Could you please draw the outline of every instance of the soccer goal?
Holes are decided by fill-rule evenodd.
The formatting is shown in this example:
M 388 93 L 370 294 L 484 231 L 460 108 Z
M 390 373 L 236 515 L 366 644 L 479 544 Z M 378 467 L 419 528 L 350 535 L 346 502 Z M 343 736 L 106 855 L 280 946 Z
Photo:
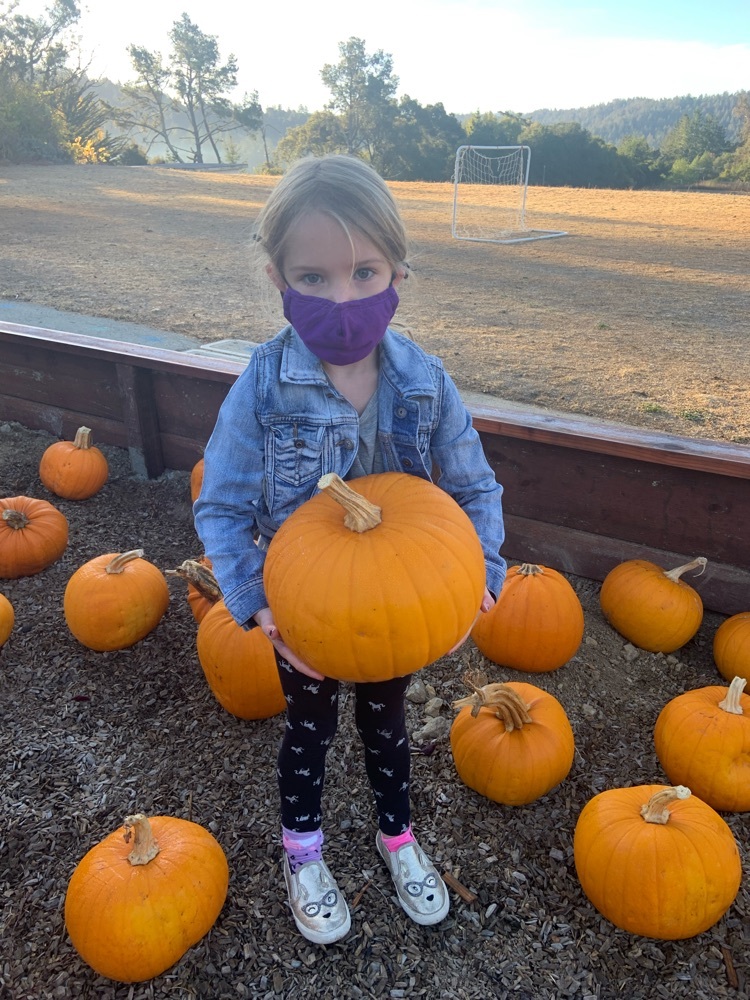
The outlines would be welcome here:
M 458 148 L 455 160 L 452 235 L 457 239 L 501 243 L 514 243 L 568 235 L 563 231 L 531 229 L 526 222 L 526 200 L 531 152 L 529 146 L 479 146 L 463 145 Z

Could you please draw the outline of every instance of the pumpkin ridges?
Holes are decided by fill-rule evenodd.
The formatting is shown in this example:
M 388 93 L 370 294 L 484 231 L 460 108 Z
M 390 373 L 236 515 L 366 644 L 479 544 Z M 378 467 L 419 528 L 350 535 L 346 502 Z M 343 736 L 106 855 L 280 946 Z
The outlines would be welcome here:
M 59 441 L 49 446 L 42 455 L 39 467 L 39 475 L 44 486 L 53 493 L 66 499 L 77 500 L 86 499 L 94 495 L 106 483 L 109 473 L 108 463 L 103 453 L 91 443 L 91 428 L 81 426 L 76 433 L 74 441 Z
M 728 682 L 736 676 L 744 677 L 750 684 L 750 612 L 741 612 L 726 619 L 718 628 L 713 638 L 713 655 L 718 671 Z
M 0 498 L 0 578 L 13 579 L 37 574 L 61 557 L 68 544 L 68 522 L 64 514 L 48 501 L 23 496 Z

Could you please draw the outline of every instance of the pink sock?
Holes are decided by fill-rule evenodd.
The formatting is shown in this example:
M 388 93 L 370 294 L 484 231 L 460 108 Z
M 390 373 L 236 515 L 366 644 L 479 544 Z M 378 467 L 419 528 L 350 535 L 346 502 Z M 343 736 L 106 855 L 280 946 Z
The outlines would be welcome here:
M 301 833 L 288 830 L 282 826 L 282 841 L 289 863 L 292 874 L 305 862 L 321 860 L 324 837 L 322 829 Z
M 390 853 L 396 852 L 401 847 L 406 844 L 413 842 L 415 839 L 410 825 L 407 830 L 400 834 L 395 836 L 387 836 L 381 832 L 381 839 L 383 844 Z

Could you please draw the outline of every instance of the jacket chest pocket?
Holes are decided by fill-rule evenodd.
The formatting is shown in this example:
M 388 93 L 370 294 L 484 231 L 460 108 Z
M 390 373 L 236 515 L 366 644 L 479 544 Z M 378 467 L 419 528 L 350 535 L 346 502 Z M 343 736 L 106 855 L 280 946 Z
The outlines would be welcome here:
M 300 421 L 273 427 L 270 436 L 270 467 L 273 479 L 282 483 L 296 487 L 300 487 L 312 480 L 317 481 L 322 474 L 322 462 L 324 435 L 324 427 Z

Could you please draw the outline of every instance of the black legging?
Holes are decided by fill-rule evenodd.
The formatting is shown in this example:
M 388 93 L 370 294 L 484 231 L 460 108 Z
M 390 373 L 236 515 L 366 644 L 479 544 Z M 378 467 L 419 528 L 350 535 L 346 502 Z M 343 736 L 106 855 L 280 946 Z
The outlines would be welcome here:
M 308 832 L 318 829 L 322 824 L 321 801 L 325 772 L 326 754 L 337 730 L 339 682 L 332 679 L 314 680 L 294 669 L 284 660 L 277 656 L 280 679 L 287 704 L 285 733 L 279 749 L 277 770 L 283 827 L 296 832 Z M 355 723 L 364 747 L 366 772 L 374 794 L 380 829 L 387 835 L 397 835 L 405 831 L 410 821 L 409 787 L 410 751 L 406 726 L 404 696 L 410 677 L 402 677 L 383 682 L 355 684 Z

